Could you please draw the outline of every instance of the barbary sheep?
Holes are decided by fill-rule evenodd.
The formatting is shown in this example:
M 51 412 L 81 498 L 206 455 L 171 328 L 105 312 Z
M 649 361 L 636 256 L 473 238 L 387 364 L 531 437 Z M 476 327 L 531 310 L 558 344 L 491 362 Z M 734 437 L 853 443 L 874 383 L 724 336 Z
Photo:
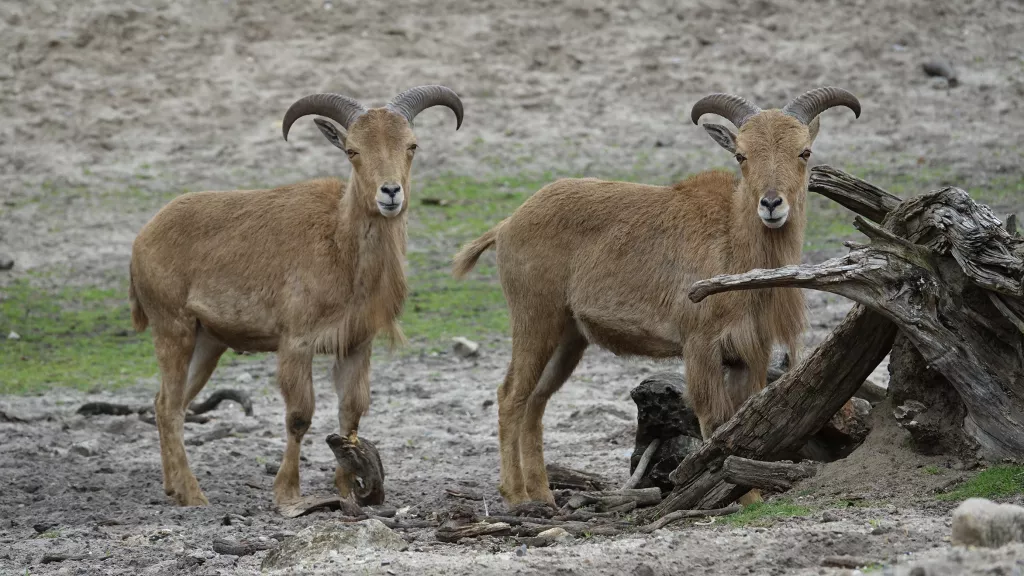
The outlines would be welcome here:
M 703 124 L 714 140 L 735 155 L 740 171 L 739 178 L 727 171 L 705 171 L 669 187 L 590 179 L 561 179 L 540 189 L 509 217 L 466 246 L 454 258 L 454 276 L 465 276 L 486 249 L 495 246 L 500 280 L 510 313 L 512 356 L 504 382 L 499 387 L 500 492 L 509 505 L 530 501 L 553 502 L 543 459 L 542 419 L 547 401 L 571 375 L 589 344 L 597 344 L 617 354 L 656 357 L 683 357 L 690 399 L 706 440 L 750 395 L 764 388 L 773 343 L 785 344 L 796 363 L 799 337 L 806 323 L 803 297 L 799 289 L 781 288 L 728 292 L 695 304 L 686 297 L 692 283 L 716 275 L 799 264 L 803 242 L 810 148 L 819 128 L 818 114 L 840 104 L 860 114 L 859 101 L 846 90 L 826 87 L 808 91 L 780 109 L 762 110 L 739 96 L 715 93 L 695 103 L 690 117 L 695 124 L 703 114 L 715 113 L 731 121 L 739 129 L 736 135 L 722 125 Z M 740 500 L 755 501 L 760 495 L 754 491 Z
M 338 395 L 340 432 L 356 444 L 358 424 L 369 404 L 369 371 L 372 341 L 381 332 L 400 342 L 403 337 L 397 322 L 407 291 L 404 269 L 411 167 L 417 144 L 410 122 L 424 109 L 442 104 L 454 111 L 458 130 L 463 120 L 463 103 L 453 91 L 443 86 L 420 86 L 401 93 L 384 107 L 368 109 L 350 97 L 334 94 L 314 94 L 297 100 L 284 114 L 283 137 L 298 118 L 313 114 L 335 120 L 344 130 L 321 118 L 313 120 L 326 138 L 345 152 L 353 168 L 349 180 L 318 179 L 268 190 L 211 191 L 185 194 L 168 203 L 141 229 L 132 247 L 129 294 L 132 322 L 138 332 L 150 325 L 162 381 L 155 403 L 165 492 L 183 506 L 208 504 L 188 463 L 183 442 L 183 422 L 186 408 L 207 382 L 224 351 L 277 352 L 278 380 L 286 407 L 287 446 L 274 483 L 274 499 L 279 505 L 299 498 L 299 448 L 313 416 L 312 356 L 319 353 L 335 356 L 332 378 Z M 351 479 L 339 465 L 334 480 L 342 497 L 347 497 Z

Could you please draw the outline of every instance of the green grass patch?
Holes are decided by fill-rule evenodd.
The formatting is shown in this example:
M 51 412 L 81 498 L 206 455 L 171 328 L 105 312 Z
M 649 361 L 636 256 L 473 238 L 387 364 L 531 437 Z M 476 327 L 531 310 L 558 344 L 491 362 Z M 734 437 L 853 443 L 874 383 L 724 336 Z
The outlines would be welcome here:
M 548 175 L 534 178 L 502 179 L 483 181 L 458 177 L 448 177 L 424 183 L 413 195 L 414 205 L 410 211 L 408 260 L 409 294 L 401 320 L 404 332 L 418 349 L 445 347 L 449 338 L 460 335 L 469 337 L 508 333 L 507 309 L 494 264 L 493 251 L 484 255 L 474 270 L 462 280 L 455 280 L 451 274 L 451 259 L 461 246 L 482 234 L 508 216 L 534 192 L 556 178 Z
M 126 290 L 72 287 L 49 289 L 34 286 L 27 280 L 19 280 L 0 290 L 0 364 L 0 394 L 36 392 L 54 386 L 64 386 L 82 389 L 115 387 L 134 382 L 138 377 L 154 375 L 157 369 L 149 334 L 137 334 L 131 329 Z M 6 339 L 10 332 L 18 333 L 19 339 Z
M 993 499 L 1002 498 L 1024 493 L 1024 466 L 996 466 L 980 472 L 972 478 L 948 492 L 937 496 L 938 500 L 949 501 L 960 501 L 974 497 Z
M 775 500 L 773 501 L 759 502 L 745 506 L 740 512 L 726 517 L 726 521 L 732 526 L 770 525 L 778 518 L 807 516 L 814 511 L 809 507 L 795 504 L 788 500 Z

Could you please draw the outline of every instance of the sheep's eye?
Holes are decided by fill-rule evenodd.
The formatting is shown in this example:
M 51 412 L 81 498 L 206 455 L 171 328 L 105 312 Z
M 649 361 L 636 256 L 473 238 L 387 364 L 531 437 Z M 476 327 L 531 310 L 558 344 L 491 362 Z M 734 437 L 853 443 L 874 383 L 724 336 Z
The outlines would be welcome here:
M 346 152 L 347 156 L 351 159 L 358 155 L 358 152 L 354 150 L 350 149 L 349 148 Z
M 408 149 L 411 152 L 413 152 L 418 149 L 418 145 L 416 144 L 411 144 Z
M 811 155 L 811 150 L 807 149 L 806 149 L 798 156 L 801 158 L 805 160 L 805 161 L 808 160 Z
M 739 163 L 743 163 L 746 159 L 746 158 L 743 154 L 737 153 L 735 156 L 736 161 Z

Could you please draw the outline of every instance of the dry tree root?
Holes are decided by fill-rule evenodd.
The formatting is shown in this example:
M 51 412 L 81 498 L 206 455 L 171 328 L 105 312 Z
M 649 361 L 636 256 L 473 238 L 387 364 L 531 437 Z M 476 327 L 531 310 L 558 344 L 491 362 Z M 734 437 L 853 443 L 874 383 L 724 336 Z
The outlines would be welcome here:
M 240 404 L 247 416 L 254 416 L 251 398 L 247 393 L 237 390 L 225 389 L 214 391 L 204 402 L 193 402 L 186 413 L 185 421 L 192 423 L 206 423 L 210 421 L 210 417 L 201 415 L 217 408 L 220 403 L 225 400 L 231 400 Z M 94 416 L 105 415 L 122 416 L 138 414 L 141 421 L 156 425 L 152 406 L 133 407 L 128 405 L 97 401 L 86 403 L 79 407 L 76 413 L 85 416 Z
M 631 504 L 635 508 L 655 505 L 661 502 L 661 492 L 659 488 L 636 489 L 596 492 L 581 492 L 572 495 L 566 505 L 559 511 L 559 515 L 567 515 L 578 509 L 588 506 L 593 506 L 597 512 L 607 512 Z

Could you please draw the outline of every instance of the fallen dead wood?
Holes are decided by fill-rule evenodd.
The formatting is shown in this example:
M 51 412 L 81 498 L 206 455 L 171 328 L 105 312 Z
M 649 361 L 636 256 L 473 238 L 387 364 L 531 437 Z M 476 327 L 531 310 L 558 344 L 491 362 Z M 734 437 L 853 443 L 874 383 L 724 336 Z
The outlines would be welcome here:
M 722 508 L 709 510 L 678 510 L 668 514 L 651 523 L 640 528 L 640 532 L 649 533 L 662 528 L 680 520 L 689 518 L 712 517 L 728 515 L 741 511 L 742 507 L 737 505 Z
M 306 496 L 289 502 L 285 502 L 278 505 L 278 510 L 281 515 L 287 518 L 294 518 L 322 510 L 341 510 L 348 516 L 355 517 L 364 516 L 360 507 L 350 500 L 345 500 L 335 495 L 329 496 Z
M 217 389 L 207 399 L 201 402 L 194 402 L 189 406 L 189 410 L 194 414 L 199 415 L 215 409 L 225 400 L 230 400 L 240 404 L 247 416 L 254 416 L 253 407 L 250 395 L 240 390 L 226 389 Z
M 726 482 L 722 468 L 726 457 L 732 455 L 767 461 L 773 453 L 796 449 L 816 430 L 820 429 L 856 391 L 889 350 L 897 328 L 883 316 L 857 305 L 826 340 L 799 365 L 763 391 L 747 400 L 737 413 L 723 425 L 696 451 L 690 454 L 669 477 L 677 485 L 661 504 L 640 513 L 648 522 L 680 509 L 716 509 L 730 504 L 749 489 Z M 874 338 L 865 338 L 863 334 L 873 334 Z
M 781 462 L 769 462 L 752 460 L 735 456 L 730 456 L 725 459 L 723 467 L 723 479 L 728 482 L 739 486 L 780 491 L 788 491 L 795 482 L 816 475 L 819 469 L 819 464 L 811 461 L 804 461 L 799 463 Z
M 264 542 L 247 540 L 243 541 L 238 541 L 225 538 L 215 538 L 212 544 L 213 551 L 221 555 L 246 556 L 251 555 L 257 552 L 271 549 L 277 546 L 278 542 Z

